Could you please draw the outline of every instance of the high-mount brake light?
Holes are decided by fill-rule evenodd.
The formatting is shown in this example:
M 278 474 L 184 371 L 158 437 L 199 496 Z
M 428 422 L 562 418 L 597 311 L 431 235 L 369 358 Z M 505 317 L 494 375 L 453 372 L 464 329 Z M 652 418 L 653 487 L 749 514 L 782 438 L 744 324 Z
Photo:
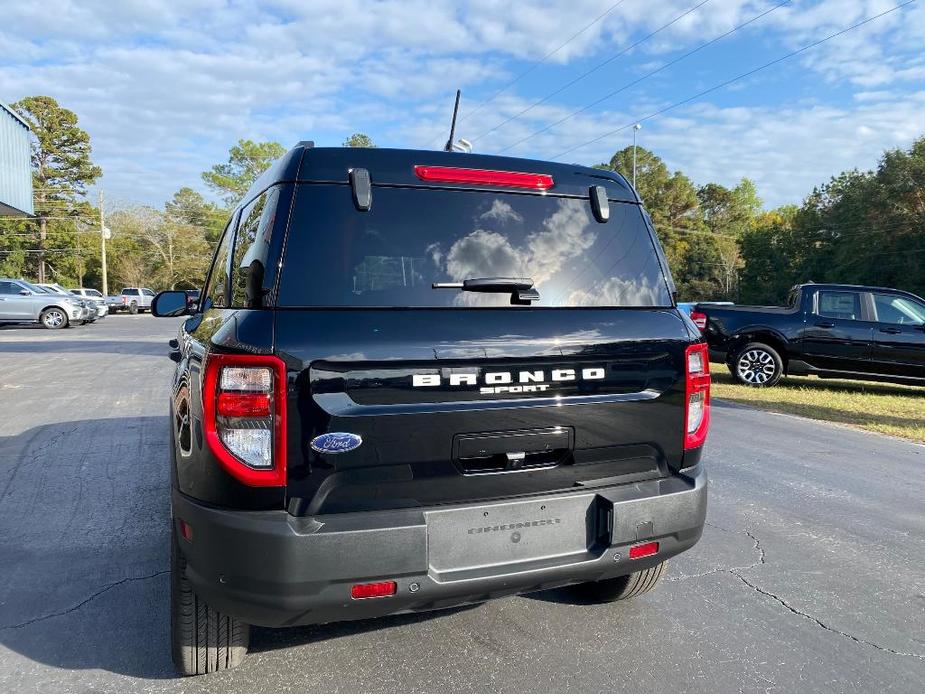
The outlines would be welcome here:
M 286 482 L 286 368 L 282 360 L 274 356 L 252 355 L 210 354 L 206 360 L 203 385 L 203 424 L 207 445 L 222 467 L 235 478 L 250 486 L 284 486 Z
M 692 311 L 690 314 L 691 319 L 695 324 L 701 331 L 705 330 L 707 323 L 707 315 L 701 312 L 696 311 Z
M 685 395 L 685 415 L 684 450 L 701 447 L 707 438 L 710 420 L 710 393 L 711 379 L 709 371 L 709 359 L 708 348 L 705 343 L 698 343 L 689 346 L 685 353 L 685 376 L 686 380 Z
M 429 181 L 496 186 L 544 191 L 554 187 L 553 177 L 548 174 L 503 171 L 442 166 L 416 165 L 414 171 L 417 177 L 425 181 Z

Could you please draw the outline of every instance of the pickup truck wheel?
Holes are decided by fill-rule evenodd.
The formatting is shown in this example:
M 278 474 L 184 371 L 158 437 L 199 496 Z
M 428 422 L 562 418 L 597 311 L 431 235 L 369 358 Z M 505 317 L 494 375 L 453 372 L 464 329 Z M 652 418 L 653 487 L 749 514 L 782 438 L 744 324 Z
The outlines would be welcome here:
M 40 319 L 43 326 L 48 329 L 60 329 L 68 326 L 68 318 L 63 310 L 56 308 L 49 308 L 42 312 Z
M 249 625 L 216 611 L 194 592 L 185 575 L 186 562 L 179 547 L 175 529 L 171 533 L 170 597 L 171 619 L 171 649 L 173 662 L 183 676 L 200 675 L 233 668 L 242 662 L 247 652 L 249 641 Z
M 137 303 L 133 301 L 133 302 L 130 303 L 129 308 L 129 312 L 134 315 L 138 313 L 138 307 Z
M 746 344 L 737 350 L 733 356 L 730 365 L 730 370 L 734 379 L 744 385 L 754 387 L 770 387 L 776 385 L 783 376 L 783 362 L 778 352 L 766 344 L 754 342 Z
M 657 585 L 667 566 L 667 561 L 663 561 L 655 566 L 623 576 L 600 581 L 580 584 L 571 587 L 573 594 L 583 601 L 595 603 L 603 603 L 629 599 L 647 593 Z

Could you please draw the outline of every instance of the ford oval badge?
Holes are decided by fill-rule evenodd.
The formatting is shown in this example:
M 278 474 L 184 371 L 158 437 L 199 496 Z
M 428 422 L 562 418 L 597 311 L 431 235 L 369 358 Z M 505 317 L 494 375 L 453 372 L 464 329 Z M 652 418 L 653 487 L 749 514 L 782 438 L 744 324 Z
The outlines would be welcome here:
M 362 444 L 362 440 L 361 436 L 355 434 L 342 432 L 333 432 L 320 435 L 311 440 L 310 444 L 312 449 L 318 453 L 331 454 L 337 454 L 349 452 L 357 448 Z

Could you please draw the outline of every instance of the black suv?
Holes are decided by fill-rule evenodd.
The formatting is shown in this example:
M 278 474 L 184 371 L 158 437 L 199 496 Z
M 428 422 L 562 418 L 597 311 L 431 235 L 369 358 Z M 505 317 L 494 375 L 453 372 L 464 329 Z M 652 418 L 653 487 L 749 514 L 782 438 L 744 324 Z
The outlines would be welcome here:
M 693 322 L 677 310 L 665 257 L 635 191 L 619 174 L 570 165 L 488 156 L 406 150 L 317 148 L 303 142 L 262 176 L 235 211 L 222 237 L 198 305 L 190 309 L 184 292 L 163 292 L 153 304 L 156 316 L 187 316 L 171 356 L 177 362 L 172 401 L 172 644 L 174 660 L 184 674 L 204 673 L 235 666 L 247 650 L 249 624 L 278 627 L 423 611 L 560 586 L 572 586 L 577 598 L 610 602 L 650 590 L 663 573 L 665 560 L 693 546 L 702 534 L 708 487 L 701 455 L 710 420 L 707 348 Z

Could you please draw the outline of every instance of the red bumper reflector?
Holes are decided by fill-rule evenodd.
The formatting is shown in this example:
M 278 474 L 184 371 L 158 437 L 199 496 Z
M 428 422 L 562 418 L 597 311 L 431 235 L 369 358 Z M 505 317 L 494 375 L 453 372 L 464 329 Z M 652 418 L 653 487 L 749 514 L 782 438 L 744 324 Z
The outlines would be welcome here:
M 217 412 L 222 417 L 268 417 L 271 411 L 270 404 L 270 395 L 263 393 L 235 393 L 223 392 L 218 395 Z
M 554 181 L 552 175 L 522 172 L 514 172 L 465 168 L 422 165 L 415 165 L 414 172 L 421 180 L 498 186 L 537 190 L 547 190 L 553 187 Z
M 396 594 L 397 590 L 397 583 L 392 581 L 353 585 L 351 589 L 351 597 L 354 599 L 360 599 L 386 597 Z
M 192 527 L 185 521 L 179 518 L 178 523 L 179 527 L 181 536 L 188 542 L 192 542 L 193 538 L 193 532 Z
M 657 553 L 659 549 L 659 542 L 649 542 L 647 543 L 641 544 L 630 547 L 629 552 L 629 559 L 637 559 L 651 556 Z

